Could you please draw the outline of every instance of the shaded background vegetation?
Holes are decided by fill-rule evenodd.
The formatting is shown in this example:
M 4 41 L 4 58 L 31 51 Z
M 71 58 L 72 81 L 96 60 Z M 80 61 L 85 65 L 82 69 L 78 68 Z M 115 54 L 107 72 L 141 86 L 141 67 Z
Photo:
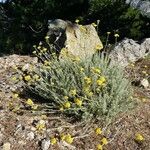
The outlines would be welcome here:
M 149 19 L 141 15 L 139 11 L 132 8 L 125 4 L 125 0 L 118 0 L 114 1 L 110 0 L 6 0 L 6 3 L 0 3 L 0 53 L 9 53 L 26 54 L 30 54 L 32 49 L 32 45 L 37 43 L 45 37 L 47 30 L 47 21 L 50 19 L 54 19 L 58 18 L 66 20 L 70 20 L 74 22 L 75 19 L 78 18 L 80 19 L 82 24 L 86 24 L 96 22 L 96 20 L 100 20 L 99 32 L 100 38 L 101 36 L 102 41 L 105 41 L 106 33 L 108 31 L 112 32 L 116 32 L 120 34 L 120 40 L 125 37 L 133 38 L 135 40 L 140 40 L 149 36 L 150 34 L 149 27 L 150 27 L 149 23 Z M 111 38 L 113 43 L 113 35 Z

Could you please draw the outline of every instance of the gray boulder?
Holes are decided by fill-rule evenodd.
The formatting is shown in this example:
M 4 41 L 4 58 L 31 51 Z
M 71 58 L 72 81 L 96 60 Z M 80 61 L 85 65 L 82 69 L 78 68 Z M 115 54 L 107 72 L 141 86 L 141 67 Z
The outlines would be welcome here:
M 148 16 L 146 17 L 150 18 L 150 1 L 148 0 L 126 0 L 126 4 L 130 4 L 131 7 L 139 9 L 143 15 Z
M 60 19 L 55 19 L 57 20 L 50 20 L 49 23 L 49 27 L 48 25 L 49 30 L 47 34 L 49 37 L 49 41 L 54 44 L 59 51 L 61 51 L 62 48 L 65 49 L 65 50 L 69 56 L 81 57 L 81 58 L 95 54 L 96 48 L 102 49 L 103 47 L 101 40 L 100 40 L 95 28 L 93 25 L 89 25 L 81 26 L 83 25 L 74 24 L 69 21 L 65 21 Z M 63 57 L 63 54 L 61 53 L 60 57 Z
M 125 38 L 125 39 L 118 43 L 115 47 L 110 53 L 111 63 L 113 64 L 117 64 L 115 63 L 122 65 L 120 66 L 125 67 L 130 63 L 132 63 L 142 58 L 143 58 L 149 54 L 150 54 L 150 38 L 145 39 L 141 44 L 139 44 L 135 41 L 134 40 Z

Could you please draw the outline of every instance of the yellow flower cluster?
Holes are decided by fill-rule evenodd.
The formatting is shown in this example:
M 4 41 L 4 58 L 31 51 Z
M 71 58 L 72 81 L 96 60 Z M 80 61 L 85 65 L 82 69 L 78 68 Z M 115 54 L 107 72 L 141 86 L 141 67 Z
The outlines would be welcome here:
M 71 107 L 71 103 L 68 101 L 67 100 L 64 104 L 64 108 L 66 108 L 67 109 Z
M 138 142 L 140 142 L 144 141 L 144 137 L 139 133 L 138 132 L 135 136 L 135 140 Z
M 91 24 L 95 27 L 97 27 L 97 24 L 93 23 Z
M 102 133 L 102 129 L 100 128 L 96 128 L 95 131 L 96 135 L 100 135 Z
M 39 106 L 33 103 L 35 102 L 31 101 L 33 100 L 29 98 L 28 100 L 27 98 L 26 104 L 30 106 L 33 110 L 36 110 L 38 107 Z
M 73 143 L 74 138 L 69 134 L 64 135 L 66 134 L 61 134 L 60 137 L 61 140 L 67 142 L 69 144 Z
M 103 146 L 108 144 L 108 142 L 107 138 L 103 137 L 100 141 L 100 144 L 97 145 L 97 150 L 103 150 Z M 102 133 L 102 129 L 98 127 L 98 128 L 95 129 L 96 136 L 97 135 L 101 135 Z
M 119 34 L 114 34 L 114 38 L 115 36 L 116 38 L 119 37 Z
M 103 76 L 102 76 L 96 81 L 98 86 L 105 86 L 106 84 L 106 78 Z
M 15 99 L 18 98 L 19 94 L 15 93 L 14 93 L 12 97 L 13 98 Z
M 91 70 L 93 73 L 100 74 L 101 72 L 102 71 L 98 68 L 96 68 L 92 67 Z
M 68 144 L 72 144 L 74 139 L 70 134 L 62 134 L 64 133 L 60 134 L 60 140 L 67 142 Z M 57 144 L 58 139 L 55 137 L 51 137 L 50 140 L 51 145 L 53 145 Z
M 44 121 L 42 120 L 40 120 L 36 126 L 37 131 L 42 131 L 46 129 L 46 126 Z
M 72 89 L 71 91 L 70 89 L 69 95 L 74 96 L 78 93 L 77 92 L 76 89 Z
M 84 77 L 84 80 L 86 84 L 91 84 L 92 80 L 92 79 L 88 77 Z
M 78 24 L 80 21 L 79 19 L 76 19 L 75 22 L 76 23 Z
M 77 106 L 81 107 L 83 102 L 82 101 L 81 99 L 77 98 L 75 98 L 74 101 Z
M 31 80 L 31 76 L 30 75 L 26 75 L 24 78 L 25 81 L 30 81 Z
M 50 141 L 51 145 L 55 145 L 57 143 L 57 139 L 55 137 L 52 137 L 51 139 L 50 137 Z
M 95 47 L 96 50 L 98 51 L 102 49 L 103 49 L 103 45 L 101 44 L 97 44 Z

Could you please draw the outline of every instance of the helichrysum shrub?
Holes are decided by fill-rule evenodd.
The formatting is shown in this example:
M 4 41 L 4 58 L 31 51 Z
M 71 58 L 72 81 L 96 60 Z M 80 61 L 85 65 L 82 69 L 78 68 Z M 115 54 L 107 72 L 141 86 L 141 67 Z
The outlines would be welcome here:
M 50 112 L 60 113 L 82 120 L 89 118 L 100 119 L 110 119 L 117 114 L 128 110 L 132 106 L 132 102 L 130 98 L 132 93 L 132 90 L 128 80 L 124 76 L 123 71 L 118 66 L 114 66 L 110 65 L 110 61 L 107 56 L 96 54 L 92 57 L 88 57 L 85 59 L 79 59 L 71 57 L 67 57 L 67 53 L 64 53 L 64 59 L 58 60 L 55 53 L 51 53 L 45 48 L 41 46 L 35 47 L 36 51 L 32 52 L 39 57 L 41 61 L 37 66 L 32 66 L 30 70 L 26 71 L 26 75 L 23 74 L 24 81 L 29 89 L 33 92 L 47 100 L 47 107 Z

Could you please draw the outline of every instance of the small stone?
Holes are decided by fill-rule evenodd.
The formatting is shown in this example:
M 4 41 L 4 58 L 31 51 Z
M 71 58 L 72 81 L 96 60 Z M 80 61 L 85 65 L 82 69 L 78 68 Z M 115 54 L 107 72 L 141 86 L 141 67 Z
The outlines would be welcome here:
M 149 83 L 147 79 L 143 79 L 142 81 L 141 79 L 141 84 L 146 90 L 149 86 Z
M 31 131 L 36 131 L 36 128 L 35 127 L 31 127 Z
M 35 133 L 31 132 L 27 134 L 27 140 L 33 140 L 35 135 L 33 134 Z
M 43 150 L 48 150 L 50 145 L 50 140 L 49 139 L 45 139 L 42 141 L 41 148 Z
M 19 143 L 17 144 L 24 145 L 26 144 L 26 142 L 22 140 L 17 142 Z
M 12 145 L 8 142 L 3 144 L 3 149 L 1 150 L 10 150 L 11 146 Z

